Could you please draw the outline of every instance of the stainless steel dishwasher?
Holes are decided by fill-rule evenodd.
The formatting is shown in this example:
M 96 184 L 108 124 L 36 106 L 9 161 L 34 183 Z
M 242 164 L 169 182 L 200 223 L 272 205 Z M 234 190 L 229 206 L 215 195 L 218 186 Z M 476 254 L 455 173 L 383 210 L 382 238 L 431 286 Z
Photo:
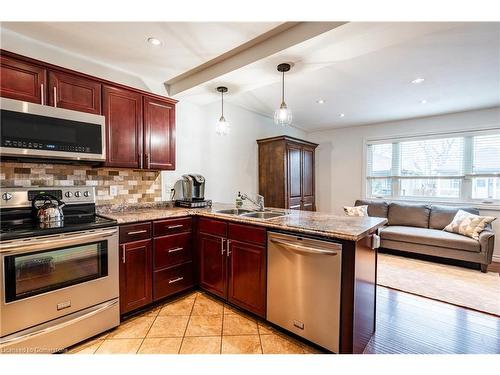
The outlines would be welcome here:
M 268 270 L 267 293 L 267 320 L 331 351 L 338 353 L 339 349 L 341 273 L 342 245 L 337 243 L 272 232 L 268 233 Z

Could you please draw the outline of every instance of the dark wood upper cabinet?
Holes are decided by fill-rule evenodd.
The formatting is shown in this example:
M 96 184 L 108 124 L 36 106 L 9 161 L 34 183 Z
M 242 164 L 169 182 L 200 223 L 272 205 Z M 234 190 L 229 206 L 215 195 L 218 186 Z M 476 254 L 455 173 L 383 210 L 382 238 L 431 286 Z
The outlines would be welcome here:
M 265 318 L 266 312 L 266 272 L 267 254 L 265 245 L 257 245 L 235 240 L 228 240 L 229 261 L 228 284 L 228 301 L 238 306 L 254 313 Z
M 315 148 L 319 145 L 303 140 L 286 136 L 280 136 L 258 140 L 259 150 L 259 193 L 265 197 L 265 206 L 315 211 Z
M 144 168 L 151 169 L 175 170 L 175 105 L 168 102 L 144 96 Z
M 226 242 L 225 238 L 203 233 L 199 233 L 198 238 L 198 246 L 199 278 L 200 286 L 210 292 L 223 298 L 226 298 L 227 294 L 226 283 L 226 259 L 227 259 L 224 248 Z
M 152 302 L 152 254 L 151 239 L 127 243 L 121 245 L 120 272 L 120 310 L 121 314 L 140 308 Z
M 49 71 L 49 81 L 48 104 L 54 106 L 67 109 L 96 114 L 101 114 L 101 84 L 95 81 L 73 75 L 55 71 Z
M 47 70 L 42 67 L 1 55 L 0 58 L 0 96 L 8 98 L 42 104 L 46 104 L 46 82 Z
M 107 156 L 106 165 L 114 167 L 121 167 L 142 168 L 143 164 L 143 146 L 142 141 L 143 137 L 142 106 L 142 95 L 132 91 L 105 85 L 103 88 L 103 113 L 106 119 L 107 143 L 107 148 L 106 152 Z

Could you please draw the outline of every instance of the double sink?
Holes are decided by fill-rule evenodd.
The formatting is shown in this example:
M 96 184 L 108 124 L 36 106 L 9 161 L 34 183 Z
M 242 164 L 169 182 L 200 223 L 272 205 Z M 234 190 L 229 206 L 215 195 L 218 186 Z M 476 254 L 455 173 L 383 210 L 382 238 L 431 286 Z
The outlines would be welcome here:
M 236 209 L 231 209 L 217 210 L 216 213 L 232 215 L 251 218 L 266 219 L 270 219 L 278 217 L 286 216 L 285 212 L 271 211 L 255 211 L 244 209 L 238 209 L 234 208 Z

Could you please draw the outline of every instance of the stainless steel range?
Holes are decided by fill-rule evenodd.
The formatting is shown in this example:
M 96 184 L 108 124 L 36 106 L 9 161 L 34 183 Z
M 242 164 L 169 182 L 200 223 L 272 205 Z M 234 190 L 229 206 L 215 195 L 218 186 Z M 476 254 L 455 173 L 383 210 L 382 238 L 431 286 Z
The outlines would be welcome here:
M 52 188 L 0 188 L 0 262 L 0 353 L 45 353 L 56 352 L 119 324 L 118 230 L 116 221 L 95 215 L 95 190 L 90 187 L 56 187 Z M 41 222 L 32 201 L 57 199 L 62 211 L 55 222 Z M 46 201 L 45 206 L 51 205 Z

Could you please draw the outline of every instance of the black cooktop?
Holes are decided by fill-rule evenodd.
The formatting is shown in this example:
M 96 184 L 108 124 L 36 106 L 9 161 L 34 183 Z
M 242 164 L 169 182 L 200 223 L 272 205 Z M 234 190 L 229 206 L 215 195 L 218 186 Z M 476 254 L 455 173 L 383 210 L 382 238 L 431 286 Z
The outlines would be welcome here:
M 3 241 L 22 238 L 26 238 L 78 231 L 88 230 L 113 226 L 117 225 L 116 220 L 109 219 L 95 214 L 95 205 L 75 205 L 63 207 L 64 219 L 61 223 L 47 225 L 39 223 L 31 210 L 27 208 L 13 209 L 2 209 L 0 212 L 0 240 Z

